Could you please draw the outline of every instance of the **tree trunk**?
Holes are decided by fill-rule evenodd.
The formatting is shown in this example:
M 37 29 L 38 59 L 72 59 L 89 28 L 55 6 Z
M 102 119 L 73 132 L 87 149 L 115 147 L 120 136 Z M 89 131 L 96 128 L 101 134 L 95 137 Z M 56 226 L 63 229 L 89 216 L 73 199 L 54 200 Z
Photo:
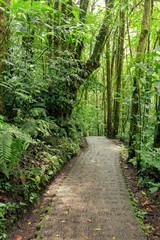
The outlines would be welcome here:
M 102 71 L 102 82 L 103 80 L 104 89 L 102 99 L 102 108 L 104 115 L 104 130 L 101 132 L 104 132 L 104 136 L 108 135 L 107 134 L 107 110 L 106 95 L 106 85 L 105 74 L 104 67 L 105 69 L 104 62 L 103 60 Z
M 9 28 L 6 23 L 7 23 L 8 19 L 8 15 L 7 15 L 3 12 L 0 9 L 0 83 L 3 82 L 3 73 L 5 69 L 5 62 L 3 61 L 5 58 L 8 46 L 8 40 Z M 0 86 L 0 114 L 3 114 L 4 112 L 4 90 L 2 86 Z M 4 9 L 6 11 L 8 10 L 6 6 L 1 1 L 0 3 L 0 7 Z M 5 3 L 10 4 L 10 0 L 5 0 Z
M 156 112 L 157 120 L 155 128 L 154 144 L 154 147 L 160 147 L 160 93 L 156 95 Z M 159 37 L 158 35 L 159 42 L 159 46 L 160 44 L 160 32 L 159 30 Z
M 143 55 L 145 51 L 147 39 L 148 37 L 150 25 L 151 7 L 151 0 L 145 0 L 143 16 L 142 24 L 141 28 L 141 32 L 137 49 L 136 63 L 136 71 L 135 69 L 136 75 L 134 76 L 133 83 L 133 88 L 134 90 L 132 96 L 131 116 L 130 125 L 130 130 L 129 149 L 129 158 L 132 158 L 136 156 L 136 150 L 139 150 L 139 148 L 141 144 L 138 138 L 141 133 L 141 132 L 138 126 L 138 119 L 141 111 L 140 110 L 139 99 L 140 101 L 140 95 L 139 80 L 141 76 L 141 71 L 138 67 L 137 65 L 142 61 L 143 61 Z M 138 156 L 137 161 L 137 167 L 139 170 L 140 166 L 140 159 Z
M 96 88 L 96 103 L 97 115 L 96 113 L 97 117 L 97 135 L 100 136 L 100 132 L 99 119 L 99 115 L 98 108 L 99 104 L 98 97 L 98 91 Z
M 110 39 L 108 39 L 106 46 L 106 63 L 107 79 L 107 137 L 111 138 L 112 136 L 112 85 L 111 70 L 110 53 Z
M 123 68 L 124 54 L 124 45 L 125 27 L 125 15 L 124 11 L 120 11 L 120 20 L 119 35 L 118 42 L 117 57 L 116 76 L 116 90 L 114 108 L 114 124 L 113 135 L 115 138 L 118 133 L 119 125 L 120 113 L 121 99 L 120 101 L 121 95 L 121 81 Z M 123 0 L 121 2 L 121 4 L 123 4 Z
M 63 113 L 63 114 L 59 116 L 66 120 L 71 114 L 74 107 L 74 103 L 75 103 L 77 97 L 77 93 L 82 83 L 90 76 L 92 72 L 98 68 L 100 63 L 100 57 L 107 39 L 111 33 L 111 30 L 109 33 L 108 19 L 112 18 L 111 17 L 111 12 L 110 10 L 113 6 L 113 0 L 110 0 L 110 4 L 107 9 L 106 12 L 103 22 L 98 35 L 97 36 L 95 44 L 91 55 L 87 61 L 86 62 L 82 61 L 81 63 L 80 58 L 81 50 L 79 53 L 79 48 L 78 46 L 76 51 L 75 49 L 76 54 L 75 55 L 75 59 L 71 60 L 74 65 L 74 69 L 77 69 L 74 73 L 69 76 L 71 81 L 71 83 L 66 82 L 66 85 L 64 89 L 67 95 L 68 101 L 64 106 L 56 106 L 56 114 Z M 61 6 L 65 9 L 63 9 L 63 13 L 67 12 L 66 11 L 64 4 Z M 83 21 L 84 17 L 84 14 L 82 18 L 82 16 L 80 17 Z M 77 53 L 80 56 L 76 56 Z M 64 49 L 64 44 L 63 47 Z
M 154 143 L 154 147 L 160 147 L 160 96 L 157 96 L 156 104 L 156 108 L 157 122 L 155 128 L 155 132 Z
M 55 53 L 54 55 L 56 56 L 58 52 L 59 48 L 59 43 L 60 39 L 58 30 L 57 29 L 58 25 L 59 27 L 59 11 L 58 13 L 59 9 L 59 0 L 55 0 L 54 5 L 54 12 L 55 10 L 54 19 L 54 35 L 53 39 L 54 45 L 54 53 Z

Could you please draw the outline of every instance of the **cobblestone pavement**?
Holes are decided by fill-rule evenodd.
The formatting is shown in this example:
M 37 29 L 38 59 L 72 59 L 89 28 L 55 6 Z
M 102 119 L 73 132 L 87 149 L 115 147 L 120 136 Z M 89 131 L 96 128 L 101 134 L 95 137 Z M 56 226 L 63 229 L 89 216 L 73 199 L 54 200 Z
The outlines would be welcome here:
M 104 137 L 87 137 L 88 147 L 77 159 L 69 174 L 63 183 L 59 188 L 54 199 L 50 210 L 44 219 L 41 224 L 41 228 L 35 240 L 41 239 L 46 240 L 82 240 L 86 239 L 93 240 L 146 240 L 144 234 L 141 230 L 139 225 L 133 215 L 126 191 L 124 180 L 122 176 L 119 164 L 119 147 L 115 145 L 109 140 Z

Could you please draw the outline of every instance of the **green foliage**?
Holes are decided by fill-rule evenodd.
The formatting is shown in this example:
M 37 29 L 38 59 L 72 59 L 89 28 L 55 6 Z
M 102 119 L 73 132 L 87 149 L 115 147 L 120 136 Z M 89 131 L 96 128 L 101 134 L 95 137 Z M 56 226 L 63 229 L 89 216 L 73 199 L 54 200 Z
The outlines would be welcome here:
M 1 121 L 0 126 L 0 171 L 8 178 L 9 178 L 12 170 L 19 162 L 20 160 L 19 158 L 21 151 L 26 150 L 30 142 L 31 143 L 35 143 L 35 142 L 31 137 L 31 136 L 22 131 L 17 127 L 13 125 L 8 124 Z
M 160 160 L 160 149 L 156 148 L 158 149 L 152 149 L 149 151 L 145 150 L 147 151 L 142 151 L 141 158 L 142 156 L 142 163 L 145 169 L 146 167 L 146 171 L 148 169 L 153 169 L 155 168 L 159 173 L 160 171 L 160 163 L 159 158 Z
M 1 167 L 0 182 L 0 188 L 8 197 L 13 195 L 16 200 L 13 204 L 11 203 L 0 205 L 0 236 L 5 236 L 5 231 L 19 216 L 23 211 L 25 212 L 28 205 L 35 203 L 40 193 L 51 179 L 56 176 L 57 172 L 61 169 L 62 165 L 68 161 L 71 157 L 77 153 L 82 145 L 83 140 L 80 129 L 77 125 L 76 120 L 72 119 L 68 122 L 61 122 L 61 126 L 59 126 L 52 120 L 46 117 L 46 120 L 38 119 L 29 119 L 25 121 L 20 129 L 1 120 L 2 130 L 4 133 L 8 132 L 12 142 L 8 144 L 8 140 L 2 145 L 9 144 L 11 151 L 8 155 L 8 161 L 5 160 L 7 168 L 5 170 Z M 29 133 L 38 137 L 37 143 L 25 132 L 28 128 Z M 28 147 L 23 152 L 24 143 L 31 143 Z M 20 141 L 20 148 L 18 148 L 16 144 L 19 139 Z M 17 155 L 17 162 L 13 160 Z M 31 128 L 32 124 L 34 128 Z

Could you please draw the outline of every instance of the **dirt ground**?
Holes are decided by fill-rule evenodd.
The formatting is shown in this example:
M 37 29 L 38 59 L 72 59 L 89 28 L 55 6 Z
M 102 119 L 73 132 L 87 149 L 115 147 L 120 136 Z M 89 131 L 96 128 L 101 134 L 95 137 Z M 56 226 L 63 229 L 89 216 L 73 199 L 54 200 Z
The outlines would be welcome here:
M 79 240 L 84 239 L 95 239 L 108 240 L 112 239 L 123 240 L 144 240 L 145 237 L 131 210 L 126 192 L 126 189 L 119 165 L 119 147 L 103 137 L 89 137 L 87 139 L 89 146 L 80 157 L 72 159 L 71 162 L 66 165 L 62 171 L 46 190 L 44 195 L 37 205 L 27 213 L 10 234 L 8 240 L 34 239 L 35 235 L 36 229 L 42 227 L 38 234 L 38 239 L 53 239 L 51 240 L 62 239 L 75 239 Z M 134 175 L 130 171 L 128 181 L 134 180 Z M 45 214 L 46 215 L 40 224 L 39 223 Z M 126 166 L 123 163 L 122 165 L 126 171 Z M 153 239 L 160 239 L 160 238 L 152 238 Z M 153 236 L 157 237 L 158 235 Z

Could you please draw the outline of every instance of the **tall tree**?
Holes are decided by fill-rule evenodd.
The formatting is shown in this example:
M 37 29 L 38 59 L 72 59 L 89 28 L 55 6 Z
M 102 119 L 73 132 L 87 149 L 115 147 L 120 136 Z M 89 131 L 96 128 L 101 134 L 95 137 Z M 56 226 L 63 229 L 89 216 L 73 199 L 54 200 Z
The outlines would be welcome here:
M 79 39 L 78 44 L 75 48 L 74 55 L 72 61 L 68 62 L 66 68 L 72 64 L 74 65 L 74 75 L 73 73 L 69 75 L 70 81 L 66 78 L 65 87 L 64 87 L 66 91 L 67 97 L 67 101 L 65 105 L 61 106 L 56 106 L 56 114 L 62 113 L 60 115 L 60 117 L 64 119 L 68 118 L 72 112 L 74 105 L 73 103 L 76 101 L 78 91 L 83 82 L 90 76 L 92 72 L 98 68 L 100 64 L 100 57 L 107 39 L 108 38 L 110 34 L 109 29 L 109 21 L 111 13 L 111 9 L 113 6 L 113 0 L 110 0 L 107 8 L 105 14 L 101 27 L 98 34 L 97 35 L 94 47 L 93 48 L 92 53 L 87 61 L 81 61 L 81 54 L 84 46 L 83 45 L 83 39 Z M 81 26 L 81 30 L 82 29 L 86 18 L 89 1 L 90 0 L 81 0 L 80 3 L 80 11 L 79 18 Z M 63 10 L 64 15 L 66 11 L 66 5 Z M 67 48 L 66 44 L 63 48 L 63 49 L 67 49 Z M 74 45 L 74 40 L 73 43 Z
M 119 123 L 120 116 L 120 112 L 121 100 L 120 101 L 121 95 L 121 89 L 122 73 L 123 69 L 124 53 L 124 46 L 125 28 L 125 14 L 124 10 L 121 10 L 120 13 L 119 22 L 120 20 L 119 33 L 118 42 L 117 53 L 116 70 L 116 89 L 114 105 L 114 123 L 113 134 L 115 138 L 118 133 Z M 121 9 L 125 1 L 122 0 L 120 2 Z
M 106 63 L 107 79 L 107 137 L 112 137 L 112 82 L 111 69 L 110 52 L 110 38 L 109 38 L 106 45 Z
M 156 115 L 157 119 L 155 129 L 154 144 L 155 147 L 160 147 L 160 79 L 159 82 L 159 89 L 157 89 L 156 94 Z M 160 47 L 160 30 L 158 33 L 159 45 Z
M 140 129 L 138 125 L 139 123 L 139 116 L 141 112 L 140 99 L 140 88 L 139 83 L 141 76 L 141 69 L 138 67 L 139 63 L 143 61 L 143 56 L 145 52 L 147 40 L 148 38 L 150 26 L 151 8 L 151 0 L 145 0 L 144 5 L 143 18 L 141 27 L 141 31 L 138 44 L 137 49 L 135 72 L 136 73 L 133 80 L 133 88 L 132 101 L 131 112 L 130 129 L 129 150 L 129 158 L 132 158 L 136 156 L 136 150 L 138 150 L 141 143 L 137 141 L 137 140 L 140 135 Z M 141 158 L 137 157 L 137 168 L 140 168 L 140 159 Z
M 9 15 L 7 12 L 9 7 L 10 1 L 11 0 L 6 0 L 5 2 L 1 2 L 0 0 L 0 82 L 3 82 L 3 73 L 5 69 L 5 65 L 4 58 L 5 60 L 8 44 L 8 40 L 9 28 L 8 21 Z M 4 110 L 4 90 L 2 86 L 0 86 L 0 114 L 3 114 Z

